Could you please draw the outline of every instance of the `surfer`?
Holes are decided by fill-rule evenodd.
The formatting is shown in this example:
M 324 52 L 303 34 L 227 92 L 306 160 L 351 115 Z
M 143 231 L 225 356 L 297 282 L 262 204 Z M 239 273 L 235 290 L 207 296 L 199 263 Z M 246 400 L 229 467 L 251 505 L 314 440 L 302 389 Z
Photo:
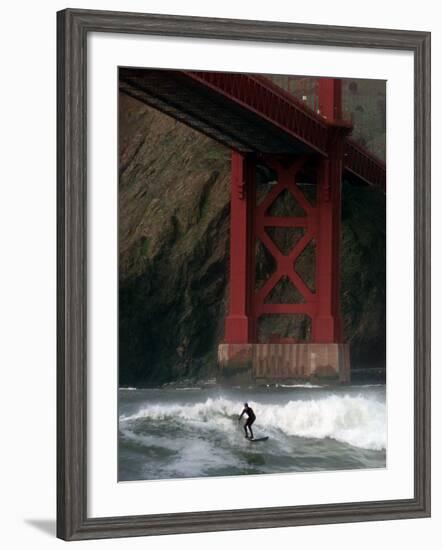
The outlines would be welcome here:
M 251 407 L 249 407 L 248 402 L 244 403 L 244 408 L 238 420 L 239 422 L 245 413 L 247 415 L 247 419 L 244 425 L 245 437 L 249 439 L 248 431 L 247 433 L 247 428 L 249 429 L 250 433 L 250 439 L 254 440 L 253 432 L 251 427 L 254 422 L 256 419 L 255 413 Z

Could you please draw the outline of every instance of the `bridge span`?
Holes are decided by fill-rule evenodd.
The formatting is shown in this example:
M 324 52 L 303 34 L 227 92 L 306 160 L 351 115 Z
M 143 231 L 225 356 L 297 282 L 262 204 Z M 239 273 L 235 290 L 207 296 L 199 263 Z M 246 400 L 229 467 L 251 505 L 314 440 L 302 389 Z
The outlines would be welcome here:
M 225 321 L 225 338 L 218 351 L 221 379 L 235 381 L 310 379 L 324 378 L 348 381 L 350 377 L 350 359 L 342 328 L 340 300 L 340 275 L 341 195 L 343 178 L 354 185 L 386 187 L 386 168 L 384 163 L 351 139 L 352 124 L 343 117 L 341 79 L 321 78 L 318 84 L 318 113 L 262 75 L 236 73 L 120 68 L 120 89 L 127 94 L 165 113 L 220 142 L 232 150 L 231 179 L 230 290 L 229 311 Z M 304 315 L 312 321 L 310 342 L 275 337 L 269 342 L 258 341 L 257 322 L 264 315 Z M 261 242 L 275 261 L 276 268 L 260 288 L 256 288 L 255 259 L 257 241 Z M 312 289 L 297 271 L 296 262 L 310 243 L 315 244 L 315 283 Z M 256 164 L 263 164 L 275 173 L 275 183 L 260 203 L 256 197 Z M 300 235 L 290 250 L 281 250 L 271 235 L 269 228 L 300 229 Z M 297 214 L 276 216 L 271 214 L 272 206 L 284 192 L 289 192 L 299 208 Z M 275 303 L 269 299 L 272 292 L 283 281 L 292 286 L 299 296 L 296 300 Z M 308 199 L 299 182 L 310 182 L 316 185 L 315 200 Z
M 305 153 L 316 153 L 327 158 L 329 143 L 332 139 L 337 125 L 346 123 L 334 117 L 330 120 L 311 110 L 301 101 L 263 76 L 238 73 L 223 73 L 196 71 L 181 71 L 122 68 L 120 72 L 120 89 L 135 98 L 150 105 L 216 140 L 231 149 L 243 153 L 294 155 Z M 376 185 L 385 188 L 386 174 L 385 163 L 347 136 L 345 140 L 344 163 L 344 177 L 354 184 Z

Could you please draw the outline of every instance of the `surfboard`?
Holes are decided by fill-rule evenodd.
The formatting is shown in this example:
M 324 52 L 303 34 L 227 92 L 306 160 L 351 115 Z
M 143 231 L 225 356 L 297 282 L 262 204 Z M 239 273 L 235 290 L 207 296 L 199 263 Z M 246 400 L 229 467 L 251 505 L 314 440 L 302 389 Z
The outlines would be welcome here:
M 254 443 L 266 441 L 270 438 L 267 436 L 263 437 L 262 437 L 254 439 L 247 439 L 252 443 Z

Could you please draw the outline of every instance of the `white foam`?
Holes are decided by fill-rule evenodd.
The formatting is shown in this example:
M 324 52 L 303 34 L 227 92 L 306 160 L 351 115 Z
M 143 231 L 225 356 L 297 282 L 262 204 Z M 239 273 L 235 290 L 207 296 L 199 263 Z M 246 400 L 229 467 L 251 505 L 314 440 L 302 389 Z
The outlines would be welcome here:
M 310 383 L 306 383 L 304 384 L 277 384 L 276 387 L 291 388 L 304 388 L 308 389 L 323 388 L 326 386 L 322 385 L 315 385 Z
M 381 450 L 386 449 L 386 406 L 384 401 L 374 396 L 367 397 L 362 395 L 352 396 L 345 394 L 305 400 L 292 400 L 284 404 L 267 404 L 249 401 L 257 416 L 256 427 L 264 430 L 278 431 L 281 435 L 320 439 L 329 438 L 364 449 Z M 203 402 L 195 404 L 150 404 L 142 407 L 133 415 L 119 417 L 122 425 L 139 419 L 164 420 L 172 419 L 189 425 L 200 430 L 220 430 L 226 433 L 232 433 L 232 427 L 238 416 L 238 403 L 221 397 L 214 399 L 210 398 Z

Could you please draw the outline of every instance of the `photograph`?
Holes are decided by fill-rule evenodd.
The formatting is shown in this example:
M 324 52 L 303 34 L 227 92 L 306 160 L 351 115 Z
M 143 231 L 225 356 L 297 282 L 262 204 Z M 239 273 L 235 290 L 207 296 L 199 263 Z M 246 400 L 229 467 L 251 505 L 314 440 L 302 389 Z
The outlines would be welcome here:
M 386 80 L 250 73 L 118 67 L 118 482 L 386 468 L 387 451 L 386 274 Z
M 437 466 L 442 460 L 442 326 L 438 305 L 442 302 L 442 216 L 432 215 L 431 206 L 442 202 L 442 171 L 437 152 L 442 148 L 439 99 L 442 91 L 442 18 L 430 0 L 404 8 L 379 0 L 364 5 L 349 1 L 304 3 L 180 0 L 75 2 L 73 8 L 59 0 L 40 2 L 8 2 L 3 9 L 3 73 L 9 77 L 1 89 L 3 151 L 2 250 L 2 344 L 4 431 L 2 460 L 2 546 L 6 549 L 59 550 L 64 543 L 87 544 L 87 549 L 214 550 L 293 548 L 311 550 L 436 549 L 442 537 L 442 480 Z

